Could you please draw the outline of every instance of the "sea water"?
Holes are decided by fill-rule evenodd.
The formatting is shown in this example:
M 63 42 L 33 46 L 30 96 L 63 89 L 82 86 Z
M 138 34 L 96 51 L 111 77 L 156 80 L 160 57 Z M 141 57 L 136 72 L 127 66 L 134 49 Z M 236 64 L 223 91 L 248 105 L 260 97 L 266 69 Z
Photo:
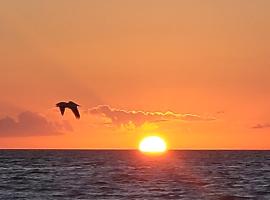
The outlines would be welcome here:
M 86 199 L 145 199 L 153 200 L 158 199 L 209 200 L 230 200 L 247 199 L 270 200 L 270 151 L 169 151 L 160 155 L 144 154 L 135 150 L 14 150 L 0 150 L 0 200 L 27 199 L 32 199 L 36 200 L 43 199 L 61 200 Z

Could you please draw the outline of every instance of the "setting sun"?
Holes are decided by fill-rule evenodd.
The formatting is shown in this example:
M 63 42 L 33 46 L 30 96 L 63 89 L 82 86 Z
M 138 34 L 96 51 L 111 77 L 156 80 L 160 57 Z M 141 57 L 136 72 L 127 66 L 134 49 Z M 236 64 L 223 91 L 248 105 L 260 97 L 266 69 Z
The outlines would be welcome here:
M 141 141 L 139 145 L 139 149 L 141 152 L 152 153 L 161 153 L 166 151 L 167 147 L 166 143 L 161 137 L 155 136 L 149 136 L 147 137 L 146 137 Z

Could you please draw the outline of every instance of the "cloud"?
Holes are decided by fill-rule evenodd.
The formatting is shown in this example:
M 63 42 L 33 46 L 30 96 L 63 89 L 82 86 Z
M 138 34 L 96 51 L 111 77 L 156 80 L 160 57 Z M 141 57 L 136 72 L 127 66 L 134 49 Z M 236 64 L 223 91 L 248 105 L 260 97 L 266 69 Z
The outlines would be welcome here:
M 161 122 L 174 120 L 191 121 L 208 121 L 215 120 L 215 118 L 206 117 L 202 117 L 198 115 L 190 114 L 183 114 L 175 113 L 170 111 L 164 112 L 158 112 L 136 111 L 124 110 L 112 108 L 110 106 L 106 105 L 100 105 L 98 106 L 93 108 L 89 110 L 89 114 L 96 115 L 104 117 L 110 119 L 111 123 L 117 125 L 124 125 L 132 123 L 137 126 L 139 126 L 147 122 L 153 123 L 156 122 Z
M 261 129 L 270 128 L 270 123 L 267 123 L 263 124 L 258 124 L 250 128 L 257 129 Z
M 60 123 L 61 122 L 54 122 L 50 121 L 46 118 L 40 114 L 28 111 L 27 111 L 20 113 L 17 120 L 8 116 L 4 118 L 0 119 L 0 136 L 31 136 L 50 135 L 59 134 L 65 131 L 70 131 L 73 129 L 72 128 L 69 123 L 65 121 Z
M 189 121 L 209 121 L 216 120 L 215 118 L 211 117 L 202 117 L 198 115 L 190 114 L 182 114 L 179 118 L 180 120 Z

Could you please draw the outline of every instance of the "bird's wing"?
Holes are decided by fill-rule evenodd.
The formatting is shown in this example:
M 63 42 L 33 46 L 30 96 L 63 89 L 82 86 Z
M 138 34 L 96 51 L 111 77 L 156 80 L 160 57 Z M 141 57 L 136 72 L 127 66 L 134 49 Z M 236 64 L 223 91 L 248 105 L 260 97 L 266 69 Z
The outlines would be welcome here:
M 72 101 L 70 101 L 67 103 L 71 106 L 80 106 L 78 104 Z
M 59 106 L 60 111 L 62 115 L 64 115 L 65 109 L 65 107 L 63 106 Z
M 65 107 L 66 106 L 66 102 L 60 102 L 56 104 L 57 107 L 64 106 Z
M 72 107 L 71 109 L 77 119 L 81 118 L 80 117 L 80 114 L 78 108 L 76 107 Z

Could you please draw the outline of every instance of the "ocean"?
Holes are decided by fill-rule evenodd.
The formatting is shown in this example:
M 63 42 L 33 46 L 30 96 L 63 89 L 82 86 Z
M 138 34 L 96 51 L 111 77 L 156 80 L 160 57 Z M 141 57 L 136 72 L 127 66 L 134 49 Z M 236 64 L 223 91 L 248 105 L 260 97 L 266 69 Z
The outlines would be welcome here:
M 245 199 L 264 200 L 270 200 L 270 151 L 169 151 L 162 155 L 147 155 L 135 150 L 0 150 L 0 200 L 26 199 L 45 200 L 101 199 L 111 199 L 116 200 L 121 199 L 130 200 L 128 199 L 149 200 L 161 199 L 206 200 L 241 200 Z

